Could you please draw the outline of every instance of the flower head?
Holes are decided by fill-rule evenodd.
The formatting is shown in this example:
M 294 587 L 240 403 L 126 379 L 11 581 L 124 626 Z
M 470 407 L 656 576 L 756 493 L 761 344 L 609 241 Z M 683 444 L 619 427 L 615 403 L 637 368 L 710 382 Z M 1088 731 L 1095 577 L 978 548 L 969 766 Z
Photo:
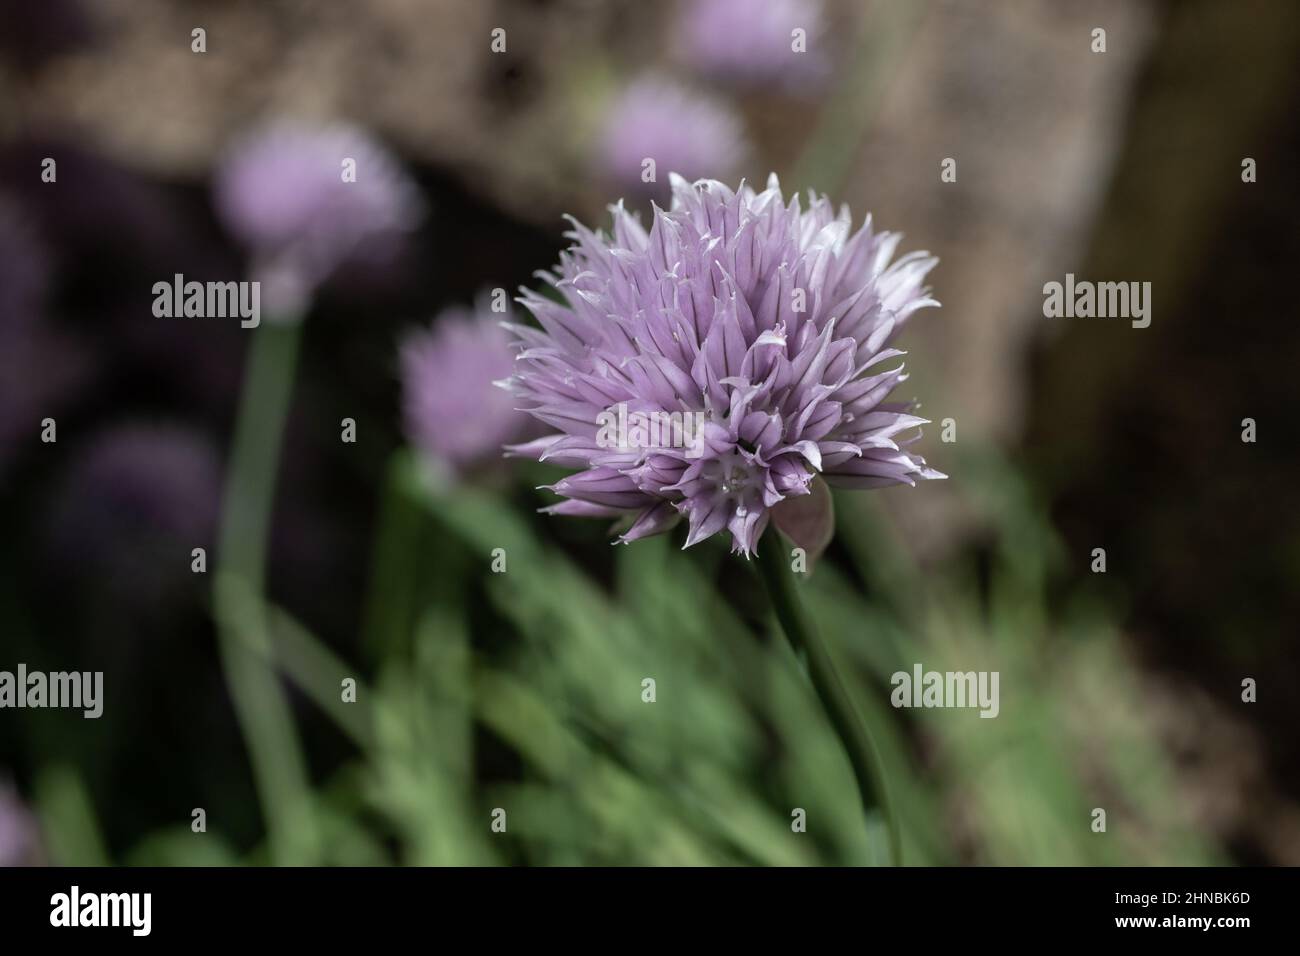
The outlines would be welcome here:
M 403 341 L 400 353 L 405 429 L 413 445 L 436 467 L 454 476 L 499 455 L 503 444 L 520 438 L 533 423 L 495 383 L 509 376 L 514 366 L 511 337 L 501 323 L 509 316 L 491 311 L 487 299 L 481 299 L 475 309 L 456 307 L 442 311 L 430 329 L 410 333 Z
M 846 207 L 835 213 L 826 197 L 786 202 L 774 175 L 762 192 L 705 179 L 693 184 L 673 175 L 671 211 L 656 210 L 649 231 L 620 205 L 613 207 L 613 234 L 595 233 L 575 222 L 572 245 L 555 272 L 541 274 L 565 303 L 525 289 L 521 299 L 542 328 L 514 327 L 521 348 L 509 387 L 526 409 L 556 432 L 514 450 L 580 470 L 550 487 L 568 500 L 549 509 L 560 514 L 631 517 L 623 542 L 666 530 L 683 514 L 689 522 L 688 546 L 726 529 L 735 550 L 749 556 L 773 515 L 780 524 L 782 502 L 813 493 L 818 475 L 833 485 L 866 488 L 944 477 L 907 449 L 923 421 L 885 398 L 905 377 L 902 366 L 880 367 L 903 354 L 891 342 L 915 310 L 936 304 L 922 284 L 936 260 L 919 251 L 890 262 L 901 237 L 874 231 L 869 220 L 855 233 Z M 626 420 L 690 414 L 694 429 L 663 429 L 610 441 L 611 408 Z
M 341 265 L 368 246 L 387 244 L 419 223 L 424 209 L 418 191 L 394 158 L 365 132 L 342 124 L 320 127 L 283 122 L 258 129 L 236 142 L 218 166 L 214 187 L 217 210 L 231 232 L 250 249 L 255 278 L 263 283 L 263 300 L 273 316 L 297 315 L 306 307 L 316 287 Z
M 37 822 L 13 788 L 4 778 L 0 776 L 0 867 L 37 866 L 44 860 Z
M 158 605 L 190 578 L 188 560 L 192 548 L 212 545 L 221 493 L 221 461 L 215 448 L 205 435 L 180 425 L 131 422 L 112 426 L 94 435 L 77 453 L 58 489 L 48 532 L 50 556 L 62 572 L 85 575 L 114 596 L 141 608 Z
M 33 224 L 16 203 L 0 193 L 0 486 L 11 461 L 32 446 L 32 438 L 40 431 L 43 418 L 58 411 L 89 382 L 94 360 L 88 349 L 66 330 L 61 330 L 44 321 L 51 266 L 46 249 L 38 237 Z
M 687 0 L 676 21 L 676 43 L 680 56 L 698 72 L 713 79 L 744 86 L 769 84 L 793 88 L 808 86 L 828 73 L 825 56 L 819 47 L 824 31 L 822 4 L 816 0 Z M 798 36 L 803 46 L 796 46 Z
M 612 104 L 605 122 L 599 156 L 604 177 L 631 200 L 664 200 L 668 197 L 667 173 L 672 170 L 690 178 L 710 173 L 729 174 L 737 170 L 750 152 L 740 119 L 725 104 L 696 93 L 673 80 L 657 75 L 647 75 L 630 84 Z M 647 161 L 653 161 L 653 181 L 646 182 Z
M 50 264 L 43 245 L 17 203 L 0 192 L 0 330 L 10 330 L 29 325 L 40 313 L 49 283 Z

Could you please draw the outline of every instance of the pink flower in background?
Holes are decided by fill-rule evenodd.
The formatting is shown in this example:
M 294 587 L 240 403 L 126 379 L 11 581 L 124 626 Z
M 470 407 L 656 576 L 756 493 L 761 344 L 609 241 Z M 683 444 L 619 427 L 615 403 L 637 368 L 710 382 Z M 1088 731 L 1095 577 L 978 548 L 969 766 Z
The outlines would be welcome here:
M 514 400 L 495 384 L 513 372 L 512 336 L 500 325 L 510 315 L 491 311 L 487 297 L 482 297 L 475 308 L 452 307 L 439 314 L 430 328 L 410 333 L 401 344 L 400 356 L 405 428 L 408 438 L 432 465 L 453 477 L 502 456 L 502 445 L 520 438 L 531 428 L 532 420 L 517 409 Z
M 41 864 L 43 856 L 37 822 L 11 785 L 0 778 L 0 867 L 32 866 Z
M 17 202 L 0 193 L 0 330 L 14 331 L 38 318 L 42 310 L 49 283 L 51 269 L 44 245 L 36 233 L 34 227 Z
M 63 479 L 58 486 L 48 530 L 51 552 L 60 572 L 79 575 L 138 608 L 158 606 L 190 580 L 191 549 L 212 546 L 222 489 L 221 461 L 213 443 L 202 433 L 182 425 L 130 422 L 102 429 L 76 450 Z
M 245 245 L 252 256 L 252 278 L 262 282 L 262 306 L 273 318 L 295 317 L 306 309 L 316 288 L 337 268 L 356 254 L 389 246 L 421 222 L 424 208 L 419 192 L 395 158 L 364 131 L 342 124 L 319 127 L 287 122 L 264 126 L 237 141 L 222 159 L 215 174 L 214 193 L 217 211 L 231 233 Z
M 33 224 L 17 202 L 0 193 L 0 485 L 13 461 L 38 444 L 43 419 L 60 412 L 83 390 L 93 375 L 94 359 L 74 334 L 59 329 L 48 321 L 46 301 L 52 269 L 45 245 L 40 240 Z
M 711 79 L 743 86 L 782 86 L 794 89 L 814 85 L 830 73 L 824 42 L 825 27 L 820 0 L 683 0 L 676 22 L 676 45 L 680 56 L 693 70 Z M 795 30 L 801 30 L 802 50 L 796 49 Z
M 634 82 L 611 104 L 598 150 L 602 176 L 630 200 L 667 200 L 670 193 L 667 174 L 674 171 L 689 178 L 707 175 L 731 175 L 739 170 L 751 151 L 740 119 L 726 104 L 697 93 L 666 77 L 649 75 Z M 642 181 L 647 159 L 654 162 L 655 182 Z

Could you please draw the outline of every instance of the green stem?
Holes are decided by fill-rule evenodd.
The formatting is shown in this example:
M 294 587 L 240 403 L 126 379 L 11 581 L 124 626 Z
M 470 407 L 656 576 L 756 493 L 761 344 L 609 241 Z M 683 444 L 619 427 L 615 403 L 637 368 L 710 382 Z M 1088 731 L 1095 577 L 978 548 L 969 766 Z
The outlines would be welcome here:
M 794 573 L 776 534 L 772 532 L 758 554 L 759 568 L 778 619 L 795 654 L 803 660 L 805 672 L 846 752 L 855 776 L 862 805 L 867 814 L 879 808 L 885 819 L 888 836 L 890 861 L 894 865 L 902 865 L 902 849 L 896 816 L 893 811 L 879 753 L 862 719 L 840 677 L 827 647 L 808 618 L 797 595 Z
M 418 562 L 412 557 L 417 553 L 421 532 L 419 506 L 409 491 L 407 457 L 399 452 L 391 457 L 382 494 L 378 526 L 371 564 L 371 575 L 363 611 L 363 649 L 376 661 L 389 659 L 403 649 L 413 631 Z
M 287 700 L 275 672 L 265 598 L 266 552 L 281 442 L 289 409 L 300 335 L 300 321 L 281 324 L 264 324 L 253 333 L 228 470 L 218 544 L 214 605 L 221 658 L 226 682 L 250 756 L 257 792 L 265 815 L 271 860 L 278 865 L 311 864 L 318 858 L 308 774 Z

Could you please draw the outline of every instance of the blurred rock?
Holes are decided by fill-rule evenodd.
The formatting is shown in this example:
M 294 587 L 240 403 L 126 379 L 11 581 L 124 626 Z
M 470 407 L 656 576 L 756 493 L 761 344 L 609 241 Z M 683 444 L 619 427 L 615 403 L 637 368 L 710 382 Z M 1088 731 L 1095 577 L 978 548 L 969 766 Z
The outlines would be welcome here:
M 1047 278 L 1060 278 L 1082 257 L 1123 136 L 1127 106 L 1154 31 L 1154 4 L 1116 1 L 1065 4 L 1031 0 L 983 5 L 937 0 L 925 14 L 904 52 L 896 56 L 872 127 L 841 198 L 906 234 L 901 250 L 928 249 L 941 259 L 930 280 L 943 308 L 910 325 L 902 341 L 913 377 L 901 397 L 922 399 L 919 414 L 932 420 L 922 450 L 938 469 L 954 474 L 949 445 L 939 444 L 939 423 L 948 416 L 956 420 L 958 445 L 1013 441 L 1020 433 L 1026 396 L 1023 373 L 1031 343 L 1044 333 L 1041 288 Z M 892 494 L 922 552 L 934 551 L 977 520 L 963 503 L 960 474 L 918 495 Z M 1091 30 L 1099 25 L 1107 30 L 1107 53 L 1091 53 Z M 941 163 L 947 158 L 956 159 L 956 182 L 941 182 Z M 896 16 L 891 4 L 881 4 L 873 16 Z
M 206 175 L 228 137 L 261 119 L 278 115 L 318 121 L 346 118 L 372 129 L 414 159 L 446 165 L 528 219 L 543 213 L 550 223 L 568 206 L 583 163 L 581 148 L 588 134 L 579 87 L 589 85 L 588 57 L 613 43 L 639 40 L 647 13 L 638 9 L 635 23 L 626 20 L 630 7 L 582 0 L 555 3 L 377 0 L 364 5 L 255 0 L 193 6 L 159 0 L 101 0 L 88 4 L 102 28 L 104 43 L 53 62 L 16 95 L 19 127 L 67 127 L 82 130 L 114 158 L 165 177 Z M 205 29 L 207 53 L 191 52 L 191 30 Z M 491 52 L 492 29 L 505 29 L 505 52 Z

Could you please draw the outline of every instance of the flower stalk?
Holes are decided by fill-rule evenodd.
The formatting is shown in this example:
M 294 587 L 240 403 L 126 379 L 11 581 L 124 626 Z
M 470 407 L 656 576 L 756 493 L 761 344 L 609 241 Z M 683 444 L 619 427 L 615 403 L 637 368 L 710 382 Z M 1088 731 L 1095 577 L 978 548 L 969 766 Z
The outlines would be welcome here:
M 766 547 L 759 547 L 757 555 L 759 569 L 778 620 L 818 697 L 849 759 L 857 784 L 862 805 L 868 815 L 878 809 L 884 817 L 888 836 L 889 858 L 892 865 L 902 865 L 901 837 L 893 810 L 879 752 L 839 675 L 828 649 L 805 612 L 797 593 L 794 574 L 774 532 Z
M 276 865 L 304 865 L 316 862 L 316 845 L 307 772 L 288 703 L 275 671 L 265 600 L 266 553 L 281 441 L 289 408 L 302 324 L 295 322 L 267 324 L 254 331 L 237 418 L 220 525 L 214 603 L 220 654 L 228 690 L 250 755 L 256 789 L 265 814 L 271 859 Z

